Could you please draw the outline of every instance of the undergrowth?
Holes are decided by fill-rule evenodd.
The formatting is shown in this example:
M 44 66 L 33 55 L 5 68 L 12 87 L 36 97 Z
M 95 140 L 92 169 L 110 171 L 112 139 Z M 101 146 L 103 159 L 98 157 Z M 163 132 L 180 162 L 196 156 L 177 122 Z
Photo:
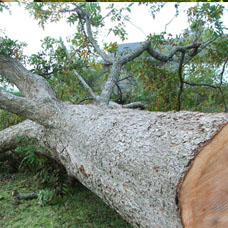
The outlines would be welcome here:
M 22 156 L 20 147 L 17 152 L 13 151 L 0 156 L 0 228 L 60 228 L 64 227 L 69 228 L 131 228 L 131 226 L 126 222 L 113 210 L 103 203 L 103 201 L 77 181 L 72 187 L 67 182 L 67 176 L 64 168 L 49 160 L 43 157 L 37 157 L 33 154 L 29 153 L 29 148 L 24 152 L 27 158 Z M 11 193 L 16 190 L 21 194 L 30 193 L 38 193 L 38 198 L 31 200 L 21 200 L 17 203 Z M 27 162 L 32 160 L 32 165 Z M 42 161 L 38 162 L 39 158 Z

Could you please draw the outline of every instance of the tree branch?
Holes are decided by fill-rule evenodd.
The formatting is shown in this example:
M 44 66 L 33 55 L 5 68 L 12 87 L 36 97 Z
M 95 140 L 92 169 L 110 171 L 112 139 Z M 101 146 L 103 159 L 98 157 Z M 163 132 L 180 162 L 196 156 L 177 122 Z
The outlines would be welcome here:
M 215 86 L 209 84 L 203 83 L 198 83 L 200 84 L 185 81 L 183 81 L 184 83 L 192 86 L 203 86 L 212 88 L 216 89 L 219 87 Z
M 212 42 L 214 41 L 214 39 L 210 39 L 212 40 L 209 40 L 203 44 L 201 42 L 197 42 L 190 44 L 182 46 L 177 46 L 173 48 L 172 49 L 168 54 L 164 54 L 161 52 L 157 51 L 151 47 L 150 42 L 150 40 L 145 41 L 137 48 L 123 57 L 119 57 L 118 62 L 123 65 L 139 56 L 140 55 L 145 51 L 146 51 L 154 58 L 163 62 L 167 62 L 169 60 L 178 52 L 183 52 L 189 49 L 194 49 L 199 48 L 202 44 L 202 48 L 204 48 Z
M 127 76 L 118 80 L 118 82 L 120 82 L 124 80 L 126 80 L 133 77 L 131 74 Z
M 225 71 L 226 65 L 228 61 L 228 56 L 223 64 L 222 69 L 222 70 L 220 74 L 220 87 L 222 85 L 223 81 L 223 75 Z
M 145 40 L 147 41 L 142 42 L 140 46 L 136 48 L 127 54 L 123 56 L 118 58 L 119 63 L 122 65 L 123 65 L 139 56 L 145 51 L 149 48 L 150 44 L 150 40 Z
M 145 105 L 143 103 L 139 102 L 132 102 L 134 103 L 130 103 L 122 106 L 124 107 L 122 108 L 136 109 L 138 108 L 144 110 L 145 109 Z
M 96 95 L 92 89 L 86 82 L 78 73 L 74 68 L 73 71 L 74 74 L 83 85 L 89 92 L 93 99 L 97 100 L 96 101 L 98 100 L 98 96 Z M 65 50 L 67 57 L 68 61 L 71 62 L 72 62 L 71 57 L 70 59 L 70 55 L 67 49 L 62 40 L 61 38 L 60 42 L 61 40 L 61 45 L 64 50 Z
M 120 73 L 122 65 L 117 61 L 115 61 L 112 66 L 111 70 L 110 75 L 107 80 L 101 93 L 98 99 L 99 103 L 106 105 L 108 105 L 108 104 L 110 100 L 111 95 L 113 91 L 113 89 L 119 78 Z
M 75 3 L 75 5 L 77 9 L 78 10 L 76 10 L 78 14 L 84 16 L 84 18 L 86 22 L 86 26 L 87 36 L 90 42 L 93 46 L 99 55 L 107 62 L 111 64 L 113 64 L 113 62 L 114 60 L 110 57 L 102 50 L 101 49 L 94 38 L 93 37 L 91 26 L 90 18 L 87 12 L 83 9 L 77 4 L 77 6 Z
M 38 75 L 32 73 L 25 69 L 23 65 L 15 59 L 5 55 L 1 54 L 0 57 L 0 75 L 8 80 L 17 86 L 17 87 L 25 97 L 35 100 L 39 100 L 39 101 L 43 100 L 47 101 L 56 100 L 56 96 L 55 96 L 54 92 L 48 82 L 42 77 Z
M 228 109 L 226 103 L 225 98 L 222 87 L 223 79 L 223 75 L 225 71 L 226 65 L 228 61 L 228 56 L 223 64 L 222 69 L 220 75 L 220 79 L 219 88 L 218 86 L 221 95 L 224 108 L 224 111 L 227 112 L 228 112 Z
M 73 72 L 78 79 L 80 80 L 84 87 L 88 90 L 90 94 L 93 98 L 93 99 L 98 100 L 98 96 L 94 93 L 92 89 L 86 82 L 77 72 L 74 68 L 73 71 Z
M 43 136 L 44 136 L 45 131 L 45 128 L 42 126 L 30 120 L 26 120 L 18 124 L 5 129 L 1 131 L 0 132 L 0 153 L 3 153 L 9 150 L 13 149 L 17 148 L 16 147 L 20 142 L 19 138 L 23 138 L 28 140 L 33 139 L 37 139 L 39 142 Z
M 57 119 L 58 114 L 55 106 L 49 103 L 47 103 L 36 101 L 30 100 L 24 97 L 22 97 L 16 96 L 10 93 L 0 90 L 0 108 L 7 111 L 23 116 L 27 118 L 35 121 L 41 124 L 49 127 L 53 127 L 57 123 L 58 117 Z
M 184 65 L 188 64 L 193 58 L 201 52 L 208 46 L 218 38 L 219 37 L 214 37 L 216 38 L 213 38 L 200 45 L 199 47 L 196 47 L 194 52 L 186 59 L 185 60 L 183 64 Z
M 128 62 L 134 59 L 140 55 L 145 51 L 147 51 L 155 58 L 162 61 L 168 61 L 175 53 L 179 51 L 183 52 L 189 49 L 198 47 L 201 44 L 196 44 L 198 43 L 182 46 L 178 46 L 172 49 L 168 55 L 165 55 L 156 51 L 152 49 L 150 44 L 150 40 L 147 40 L 134 50 L 124 56 L 117 58 L 117 60 L 113 63 L 110 76 L 109 77 L 100 96 L 100 100 L 101 100 L 106 104 L 108 104 L 113 89 L 115 84 L 118 80 L 119 78 L 119 74 L 122 66 Z
M 87 100 L 93 100 L 93 97 L 89 97 L 85 98 L 81 100 L 77 103 L 78 105 Z
M 181 56 L 178 69 L 178 73 L 180 85 L 179 88 L 178 96 L 177 107 L 177 111 L 180 111 L 181 109 L 181 97 L 183 89 L 184 81 L 182 75 L 183 61 L 184 63 L 185 52 L 183 52 L 182 51 Z
M 222 87 L 220 85 L 218 88 L 220 92 L 223 104 L 224 108 L 224 112 L 226 112 L 227 114 L 228 110 L 226 103 L 225 98 Z
M 191 44 L 182 46 L 177 46 L 173 48 L 172 49 L 168 54 L 164 54 L 155 50 L 151 47 L 151 45 L 150 44 L 147 50 L 150 55 L 156 59 L 162 61 L 162 62 L 166 62 L 172 58 L 177 52 L 183 52 L 189 49 L 191 49 L 199 47 L 202 44 L 200 43 L 195 43 Z
M 115 83 L 116 88 L 117 86 L 118 93 L 117 91 L 118 95 L 118 98 L 120 102 L 121 104 L 122 102 L 122 100 L 123 96 L 122 91 L 118 83 L 119 81 Z

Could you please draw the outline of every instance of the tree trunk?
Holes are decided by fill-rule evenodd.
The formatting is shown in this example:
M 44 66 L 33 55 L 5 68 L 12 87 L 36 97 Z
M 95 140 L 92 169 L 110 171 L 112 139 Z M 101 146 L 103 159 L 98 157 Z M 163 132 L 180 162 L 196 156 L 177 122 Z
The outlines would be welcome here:
M 33 123 L 28 138 L 37 138 L 41 144 L 48 149 L 47 155 L 62 163 L 70 176 L 74 176 L 87 187 L 94 192 L 113 208 L 125 219 L 135 227 L 150 228 L 193 228 L 228 227 L 227 208 L 227 201 L 228 183 L 225 179 L 228 173 L 227 164 L 228 131 L 226 114 L 206 114 L 194 112 L 175 112 L 161 113 L 135 110 L 119 109 L 111 109 L 89 105 L 72 105 L 68 103 L 59 103 L 57 118 L 53 127 L 44 127 L 29 120 L 0 132 L 1 144 L 8 146 L 6 132 L 12 143 L 12 136 L 20 127 L 22 133 L 24 128 L 28 131 L 28 124 Z M 4 151 L 4 145 L 0 149 Z

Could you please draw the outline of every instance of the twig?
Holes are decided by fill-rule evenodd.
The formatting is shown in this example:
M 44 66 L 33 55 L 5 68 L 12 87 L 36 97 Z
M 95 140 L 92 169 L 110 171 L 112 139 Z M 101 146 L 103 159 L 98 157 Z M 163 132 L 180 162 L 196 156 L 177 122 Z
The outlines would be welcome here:
M 211 85 L 210 84 L 200 83 L 199 84 L 185 81 L 183 81 L 185 85 L 186 84 L 193 86 L 203 86 L 212 88 L 216 89 L 219 87 Z
M 81 104 L 83 102 L 87 100 L 93 100 L 95 98 L 91 97 L 87 97 L 87 98 L 81 100 L 76 104 Z

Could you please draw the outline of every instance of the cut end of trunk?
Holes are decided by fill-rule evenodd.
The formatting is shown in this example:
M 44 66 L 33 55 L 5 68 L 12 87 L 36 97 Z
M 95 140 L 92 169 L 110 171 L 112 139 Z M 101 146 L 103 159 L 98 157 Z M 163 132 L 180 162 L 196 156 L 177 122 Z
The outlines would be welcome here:
M 194 160 L 183 182 L 180 192 L 180 202 L 182 222 L 184 228 L 228 228 L 228 125 L 227 125 L 205 146 L 204 146 Z

